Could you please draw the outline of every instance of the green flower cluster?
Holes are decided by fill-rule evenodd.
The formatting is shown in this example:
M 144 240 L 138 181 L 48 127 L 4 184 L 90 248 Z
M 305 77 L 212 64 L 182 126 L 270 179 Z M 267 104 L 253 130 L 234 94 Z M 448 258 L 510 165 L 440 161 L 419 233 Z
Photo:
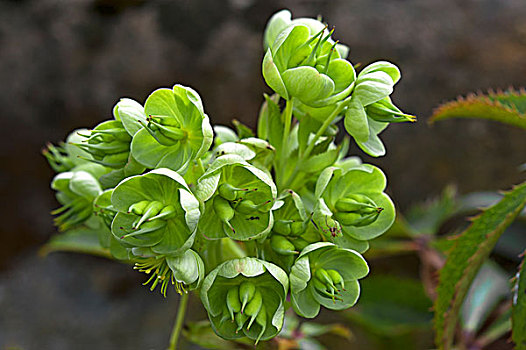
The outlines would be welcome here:
M 101 248 L 115 259 L 135 263 L 135 269 L 148 274 L 151 291 L 158 287 L 164 296 L 171 285 L 180 295 L 197 289 L 216 333 L 227 340 L 244 336 L 257 341 L 270 339 L 280 333 L 288 296 L 296 313 L 304 317 L 314 318 L 322 307 L 340 311 L 355 304 L 359 296 L 359 280 L 368 274 L 369 269 L 361 254 L 368 249 L 368 241 L 382 234 L 392 225 L 395 215 L 393 203 L 385 193 L 386 179 L 381 170 L 354 157 L 346 157 L 350 142 L 347 136 L 341 144 L 336 142 L 340 120 L 361 149 L 373 156 L 383 155 L 385 150 L 377 135 L 391 122 L 415 120 L 394 106 L 389 97 L 401 75 L 395 65 L 387 62 L 376 62 L 356 73 L 355 68 L 347 59 L 349 49 L 332 38 L 333 32 L 319 20 L 304 18 L 292 20 L 290 12 L 283 10 L 271 18 L 265 31 L 264 42 L 263 77 L 275 94 L 266 95 L 259 114 L 257 135 L 241 123 L 235 123 L 236 131 L 224 126 L 211 127 L 198 92 L 182 85 L 154 90 L 143 104 L 127 98 L 121 99 L 113 108 L 113 118 L 90 129 L 75 130 L 60 146 L 49 145 L 43 153 L 57 174 L 51 184 L 62 207 L 53 212 L 58 229 L 66 233 L 80 229 L 97 232 Z

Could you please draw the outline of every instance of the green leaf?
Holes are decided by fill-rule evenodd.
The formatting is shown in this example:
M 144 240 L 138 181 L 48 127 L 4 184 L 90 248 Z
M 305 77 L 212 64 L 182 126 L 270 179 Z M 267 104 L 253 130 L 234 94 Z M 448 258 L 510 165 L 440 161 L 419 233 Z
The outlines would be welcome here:
M 39 253 L 44 256 L 53 252 L 61 252 L 59 251 L 81 253 L 105 257 L 112 259 L 110 252 L 106 249 L 102 248 L 99 242 L 99 236 L 98 231 L 87 227 L 79 227 L 51 237 L 51 238 L 45 245 L 40 248 Z
M 332 165 L 337 160 L 339 153 L 339 148 L 335 148 L 322 153 L 311 156 L 308 159 L 301 163 L 300 169 L 306 173 L 317 173 L 321 171 L 327 167 Z
M 492 92 L 485 94 L 470 94 L 466 97 L 459 97 L 455 100 L 441 105 L 434 111 L 430 121 L 432 123 L 436 121 L 453 118 L 471 118 L 491 120 L 507 124 L 526 129 L 526 92 L 524 89 L 516 90 L 511 89 L 506 91 Z
M 460 309 L 468 290 L 480 267 L 487 258 L 500 236 L 520 212 L 526 203 L 526 182 L 515 187 L 512 191 L 508 192 L 500 202 L 494 206 L 487 209 L 473 221 L 470 227 L 461 235 L 457 238 L 444 266 L 440 272 L 439 283 L 437 290 L 437 298 L 434 305 L 435 315 L 434 321 L 436 333 L 435 341 L 439 349 L 451 349 Z
M 239 121 L 233 118 L 232 123 L 236 129 L 237 133 L 239 139 L 249 138 L 255 136 L 253 130 Z
M 526 268 L 525 259 L 524 256 L 516 276 L 513 299 L 512 312 L 512 340 L 515 342 L 517 350 L 522 350 L 526 349 Z

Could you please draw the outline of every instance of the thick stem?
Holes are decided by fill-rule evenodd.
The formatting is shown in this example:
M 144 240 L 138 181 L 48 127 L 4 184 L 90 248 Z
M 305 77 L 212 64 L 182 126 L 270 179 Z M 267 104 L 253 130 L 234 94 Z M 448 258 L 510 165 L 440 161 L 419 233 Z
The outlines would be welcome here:
M 290 134 L 290 130 L 292 121 L 293 101 L 292 99 L 286 101 L 286 104 L 284 112 L 284 127 L 282 143 L 281 152 L 281 156 L 283 156 L 286 149 L 287 149 L 288 143 L 288 139 Z
M 281 179 L 282 180 L 285 175 L 286 153 L 289 147 L 288 143 L 292 121 L 293 111 L 293 100 L 286 100 L 286 105 L 283 113 L 283 117 L 284 127 L 281 148 L 279 155 L 279 159 L 277 163 L 278 167 L 276 168 L 277 172 L 276 176 L 279 184 Z
M 177 314 L 175 323 L 171 334 L 169 346 L 168 350 L 176 350 L 179 337 L 183 324 L 189 297 L 189 293 L 184 293 L 181 298 L 179 302 Z

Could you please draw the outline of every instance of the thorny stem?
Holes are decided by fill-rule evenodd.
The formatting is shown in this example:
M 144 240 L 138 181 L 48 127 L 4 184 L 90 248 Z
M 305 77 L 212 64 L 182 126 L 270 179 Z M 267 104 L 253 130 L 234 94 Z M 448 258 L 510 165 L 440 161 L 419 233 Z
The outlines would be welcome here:
M 177 345 L 179 336 L 182 328 L 185 316 L 187 306 L 189 297 L 189 293 L 183 293 L 181 298 L 179 302 L 177 314 L 175 323 L 171 334 L 169 346 L 168 350 L 173 350 L 177 349 Z

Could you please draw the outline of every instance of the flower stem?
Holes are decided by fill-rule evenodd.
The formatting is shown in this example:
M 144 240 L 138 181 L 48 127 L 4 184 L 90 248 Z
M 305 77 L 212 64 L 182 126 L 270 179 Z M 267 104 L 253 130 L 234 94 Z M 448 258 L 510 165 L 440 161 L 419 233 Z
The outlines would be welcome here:
M 278 164 L 279 168 L 277 170 L 278 183 L 282 180 L 285 174 L 286 154 L 289 150 L 288 141 L 289 139 L 293 113 L 293 100 L 291 99 L 286 101 L 286 103 L 282 118 L 284 125 L 282 141 Z
M 300 155 L 299 159 L 291 175 L 285 183 L 283 188 L 287 188 L 295 179 L 298 174 L 300 165 L 303 161 L 307 159 L 314 148 L 317 141 L 343 109 L 349 104 L 351 97 L 349 97 L 344 100 L 340 102 L 331 114 L 327 117 L 322 125 L 315 135 L 302 155 Z
M 177 348 L 177 344 L 178 340 L 183 324 L 189 297 L 189 293 L 184 293 L 181 298 L 179 302 L 177 314 L 175 323 L 171 334 L 169 346 L 168 350 L 174 350 Z

